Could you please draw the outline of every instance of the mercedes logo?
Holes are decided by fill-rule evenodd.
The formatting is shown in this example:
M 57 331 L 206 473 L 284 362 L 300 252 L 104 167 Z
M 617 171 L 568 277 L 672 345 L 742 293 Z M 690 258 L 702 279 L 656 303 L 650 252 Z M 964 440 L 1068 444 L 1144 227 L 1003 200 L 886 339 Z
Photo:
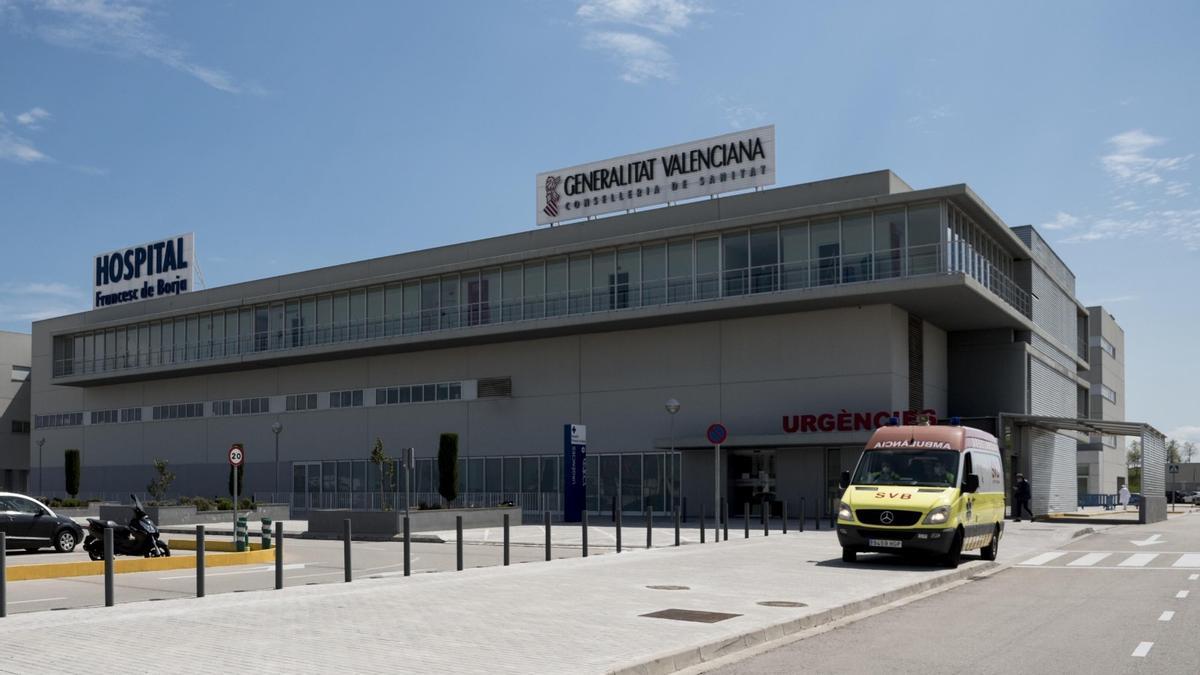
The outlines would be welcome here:
M 894 522 L 894 514 L 890 511 L 883 511 L 880 515 L 880 521 L 882 524 L 889 525 Z

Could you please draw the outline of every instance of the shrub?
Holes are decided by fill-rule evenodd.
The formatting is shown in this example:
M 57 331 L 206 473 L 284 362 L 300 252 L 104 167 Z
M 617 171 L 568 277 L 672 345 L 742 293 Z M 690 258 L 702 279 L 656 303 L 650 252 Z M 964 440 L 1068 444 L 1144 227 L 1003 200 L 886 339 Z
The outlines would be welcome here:
M 155 503 L 161 502 L 165 497 L 171 484 L 174 480 L 176 476 L 173 472 L 169 471 L 167 460 L 157 458 L 153 460 L 155 475 L 152 481 L 147 485 L 147 491 L 152 497 Z
M 62 500 L 56 497 L 50 499 L 47 505 L 53 508 L 62 506 Z
M 211 501 L 202 497 L 196 497 L 188 501 L 195 506 L 197 512 L 208 511 L 213 510 L 213 505 Z
M 232 510 L 233 506 L 232 499 L 225 497 L 221 497 L 216 499 L 216 510 L 226 511 L 228 510 Z
M 242 498 L 239 502 L 239 509 L 244 510 L 251 510 L 255 508 L 255 502 L 248 498 Z

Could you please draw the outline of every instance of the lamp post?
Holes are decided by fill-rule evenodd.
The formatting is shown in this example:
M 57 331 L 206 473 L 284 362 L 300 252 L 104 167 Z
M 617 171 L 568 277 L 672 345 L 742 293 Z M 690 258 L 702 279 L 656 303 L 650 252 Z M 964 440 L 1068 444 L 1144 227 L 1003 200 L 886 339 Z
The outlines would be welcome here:
M 275 495 L 274 499 L 278 502 L 279 496 L 279 435 L 283 428 L 283 425 L 277 421 L 272 424 L 271 429 L 274 435 L 275 443 Z
M 673 398 L 669 398 L 665 404 L 665 409 L 669 413 L 671 449 L 669 457 L 671 464 L 671 471 L 668 472 L 669 477 L 668 492 L 672 500 L 671 505 L 673 511 L 678 511 L 677 503 L 678 495 L 674 494 L 675 477 L 675 449 L 674 418 L 681 408 L 680 402 Z
M 38 482 L 39 488 L 38 492 L 40 497 L 44 497 L 43 485 L 44 467 L 42 450 L 46 439 L 43 437 L 36 441 L 39 449 L 39 480 Z

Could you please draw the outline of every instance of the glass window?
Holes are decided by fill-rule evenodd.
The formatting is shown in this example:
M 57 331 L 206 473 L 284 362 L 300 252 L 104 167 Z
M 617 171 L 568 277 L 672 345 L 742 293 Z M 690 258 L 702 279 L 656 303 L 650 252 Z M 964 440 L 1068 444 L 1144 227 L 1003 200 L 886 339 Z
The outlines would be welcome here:
M 941 225 L 941 204 L 932 204 L 908 208 L 908 222 L 907 233 L 909 249 L 909 274 L 929 274 L 937 271 L 939 258 L 938 253 Z
M 117 329 L 115 333 L 115 338 L 116 350 L 114 364 L 114 368 L 121 369 L 127 367 L 127 341 L 125 329 Z M 58 357 L 61 358 L 62 340 L 58 339 L 55 343 L 60 352 Z
M 571 256 L 569 264 L 569 298 L 568 311 L 573 314 L 591 312 L 591 256 L 587 254 Z
M 444 401 L 449 400 L 449 385 L 445 383 L 437 385 L 436 395 L 438 401 Z
M 502 491 L 502 458 L 486 458 L 486 468 L 484 488 L 486 492 L 498 492 Z
M 184 361 L 186 357 L 187 339 L 187 321 L 186 317 L 181 317 L 174 320 L 174 361 L 178 363 Z M 113 331 L 109 331 L 106 337 L 106 344 L 112 345 Z
M 317 343 L 326 343 L 332 340 L 333 308 L 333 300 L 331 295 L 323 295 L 318 297 L 317 302 Z
M 661 512 L 666 510 L 665 455 L 660 453 L 643 455 L 643 501 L 644 507 L 656 511 Z
M 467 490 L 473 493 L 481 493 L 486 491 L 484 479 L 485 471 L 485 458 L 469 458 L 466 479 L 466 486 Z
M 239 350 L 238 342 L 239 338 L 238 312 L 235 310 L 230 310 L 225 313 L 225 338 L 226 354 L 230 355 L 237 354 Z
M 423 400 L 427 402 L 434 401 L 436 400 L 436 385 L 432 384 L 422 385 L 423 393 Z
M 686 302 L 691 300 L 693 284 L 692 273 L 692 239 L 668 242 L 667 267 L 668 282 L 667 287 L 667 302 Z
M 353 340 L 362 339 L 366 334 L 366 291 L 363 289 L 357 289 L 350 292 L 349 296 L 348 339 Z
M 459 275 L 448 275 L 441 278 L 440 308 L 440 329 L 456 328 L 459 326 Z
M 641 284 L 641 258 L 640 249 L 636 248 L 618 250 L 617 257 L 617 270 L 615 278 L 610 286 L 612 290 L 612 300 L 614 308 L 639 307 Z
M 299 344 L 304 345 L 309 345 L 315 343 L 315 337 L 317 305 L 317 301 L 315 297 L 310 297 L 302 300 L 300 304 L 300 309 L 299 324 L 297 327 L 299 335 Z
M 535 493 L 539 491 L 539 471 L 540 457 L 525 457 L 521 459 L 521 470 L 522 474 L 521 487 L 521 491 L 527 493 Z
M 872 259 L 871 257 L 872 243 L 871 214 L 867 213 L 853 215 L 842 218 L 842 281 L 846 283 L 871 280 Z
M 874 212 L 874 278 L 881 279 L 898 277 L 903 275 L 902 261 L 905 244 L 905 213 L 903 208 Z
M 299 347 L 301 343 L 300 336 L 300 305 L 299 301 L 289 301 L 285 303 L 284 318 L 284 345 L 289 348 Z
M 700 239 L 696 240 L 695 245 L 696 266 L 695 291 L 697 299 L 704 299 L 715 298 L 719 296 L 720 282 L 719 257 L 719 238 Z
M 367 324 L 366 337 L 371 338 L 379 337 L 384 334 L 384 290 L 382 286 L 375 286 L 367 290 Z
M 769 227 L 753 230 L 750 234 L 750 274 L 751 292 L 757 293 L 774 291 L 777 287 L 778 257 L 778 231 L 776 227 Z
M 546 316 L 555 316 L 565 314 L 567 309 L 567 262 L 565 258 L 560 258 L 547 261 L 546 266 Z
M 349 336 L 349 321 L 350 317 L 349 306 L 349 294 L 345 292 L 333 294 L 333 310 L 331 326 L 331 340 L 335 342 L 339 342 L 347 340 Z
M 540 318 L 545 316 L 545 268 L 542 262 L 531 264 L 525 264 L 524 269 L 524 319 Z
M 403 291 L 403 334 L 410 334 L 420 331 L 420 319 L 421 313 L 420 306 L 421 296 L 420 281 L 404 282 Z
M 818 221 L 813 221 L 810 233 L 810 261 L 815 267 L 816 278 L 815 285 L 827 285 L 837 283 L 840 257 L 840 246 L 839 225 L 837 217 Z
M 501 297 L 501 268 L 490 268 L 483 270 L 480 274 L 480 281 L 478 315 L 478 322 L 482 324 L 488 324 L 496 322 L 499 316 Z
M 429 331 L 438 329 L 438 308 L 440 289 L 438 278 L 422 279 L 421 286 L 421 331 Z
M 225 353 L 225 313 L 219 312 L 212 315 L 212 329 L 210 353 L 212 357 L 217 358 L 223 357 Z
M 599 476 L 598 469 L 598 460 L 596 455 L 588 455 L 585 460 L 586 482 L 586 508 L 590 511 L 599 511 L 601 507 L 600 505 L 598 485 Z
M 642 456 L 637 454 L 620 455 L 621 463 L 620 479 L 622 510 L 627 511 L 641 512 L 644 507 L 642 501 L 642 487 L 641 464 Z
M 522 316 L 522 309 L 521 305 L 523 296 L 522 269 L 520 265 L 504 267 L 502 274 L 502 320 L 506 322 L 520 320 Z
M 267 349 L 268 344 L 269 322 L 269 315 L 268 306 L 262 305 L 254 308 L 254 351 L 263 351 Z
M 728 296 L 746 294 L 748 287 L 747 271 L 749 259 L 747 232 L 736 232 L 722 234 L 723 253 L 724 295 Z
M 804 288 L 808 286 L 809 280 L 809 265 L 808 261 L 809 253 L 809 229 L 807 223 L 796 223 L 783 226 L 780 230 L 781 261 L 780 280 L 781 288 L 786 289 Z
M 480 294 L 482 288 L 480 282 L 480 275 L 476 272 L 460 274 L 460 308 L 461 324 L 465 326 L 479 325 L 480 321 L 480 311 L 484 301 Z
M 661 243 L 642 246 L 642 304 L 648 306 L 666 303 L 666 245 Z
M 592 311 L 605 311 L 613 308 L 612 288 L 615 268 L 615 254 L 612 250 L 593 254 L 592 261 Z
M 284 343 L 283 340 L 285 325 L 285 318 L 284 303 L 272 303 L 269 308 L 269 341 L 270 349 L 275 350 L 282 348 Z
M 559 477 L 560 472 L 558 468 L 558 457 L 554 456 L 545 456 L 541 458 L 541 474 L 540 491 L 544 493 L 553 493 L 558 491 Z
M 521 484 L 520 465 L 520 457 L 506 457 L 504 460 L 504 492 L 512 493 L 519 492 Z
M 403 285 L 399 283 L 393 283 L 386 286 L 384 314 L 386 318 L 384 328 L 385 335 L 396 335 L 402 333 L 403 297 Z

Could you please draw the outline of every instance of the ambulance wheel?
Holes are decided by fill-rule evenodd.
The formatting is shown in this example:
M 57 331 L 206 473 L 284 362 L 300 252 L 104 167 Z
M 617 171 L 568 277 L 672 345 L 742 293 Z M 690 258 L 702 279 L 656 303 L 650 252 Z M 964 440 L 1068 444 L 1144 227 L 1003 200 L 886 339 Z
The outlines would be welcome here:
M 857 553 L 855 549 L 848 547 L 843 547 L 842 552 L 842 558 L 843 562 L 853 563 L 857 561 Z
M 1000 532 L 998 525 L 995 529 L 993 536 L 989 544 L 981 549 L 981 559 L 988 561 L 993 561 L 997 560 Z
M 943 565 L 948 568 L 953 569 L 957 568 L 960 563 L 963 544 L 963 532 L 960 528 L 956 532 L 950 548 L 943 560 Z

